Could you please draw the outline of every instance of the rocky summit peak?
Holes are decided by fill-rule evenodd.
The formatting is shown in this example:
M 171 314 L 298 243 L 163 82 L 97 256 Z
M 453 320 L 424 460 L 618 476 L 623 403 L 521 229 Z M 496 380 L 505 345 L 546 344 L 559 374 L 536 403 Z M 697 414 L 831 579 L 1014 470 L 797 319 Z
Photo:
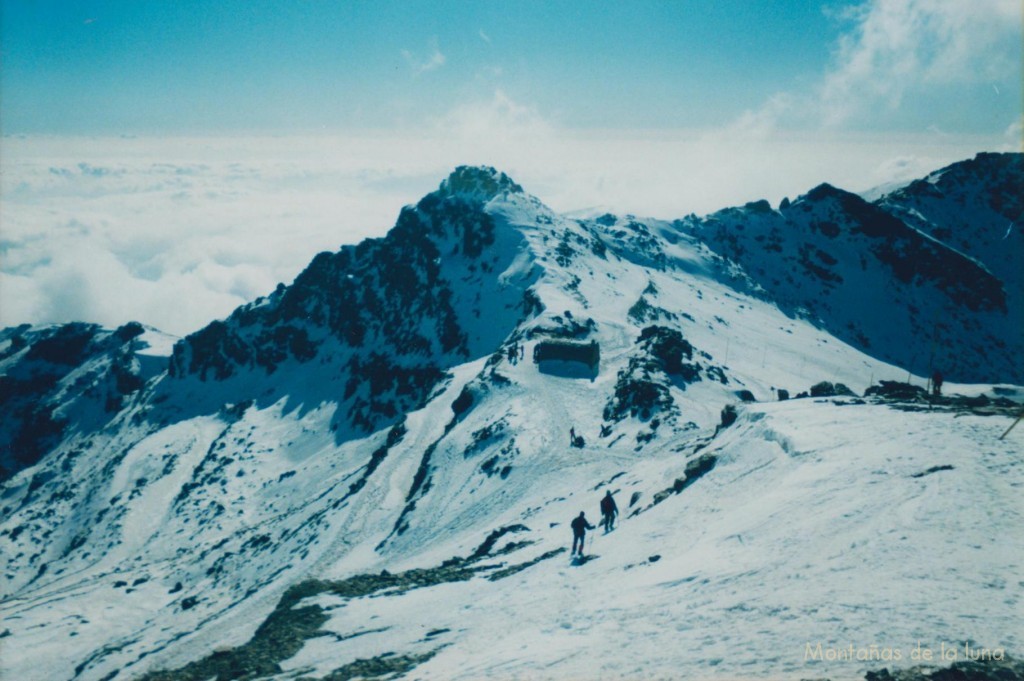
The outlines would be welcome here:
M 439 193 L 446 196 L 459 195 L 468 195 L 487 202 L 502 193 L 523 193 L 523 188 L 505 174 L 491 167 L 483 166 L 459 166 L 440 184 Z
M 840 198 L 848 196 L 849 193 L 828 183 L 822 183 L 810 190 L 805 196 L 806 199 L 812 201 L 820 201 L 832 198 Z

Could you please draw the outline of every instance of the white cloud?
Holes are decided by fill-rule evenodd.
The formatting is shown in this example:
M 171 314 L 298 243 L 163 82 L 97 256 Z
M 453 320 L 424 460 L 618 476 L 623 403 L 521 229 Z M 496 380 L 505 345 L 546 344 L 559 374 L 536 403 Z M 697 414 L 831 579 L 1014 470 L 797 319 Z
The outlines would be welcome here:
M 312 140 L 293 138 L 116 139 L 58 138 L 3 139 L 0 215 L 0 325 L 30 322 L 60 322 L 81 319 L 116 325 L 134 318 L 173 333 L 184 334 L 295 277 L 316 252 L 384 233 L 402 206 L 437 185 L 436 172 L 427 182 L 415 180 L 424 171 L 404 161 L 389 141 L 372 137 Z M 374 161 L 381 143 L 391 149 L 378 164 Z
M 480 38 L 485 42 L 489 44 L 491 43 L 491 38 L 482 30 L 484 29 L 480 29 L 478 33 Z
M 850 10 L 847 15 L 855 20 L 853 30 L 840 39 L 834 63 L 825 76 L 820 92 L 821 115 L 826 124 L 841 124 L 881 104 L 891 109 L 899 106 L 908 92 L 928 85 L 986 81 L 1019 72 L 1020 0 L 873 0 Z
M 1020 152 L 1024 151 L 1024 113 L 1008 126 L 1004 134 L 1005 143 L 1001 148 L 1005 151 L 1013 151 Z
M 430 40 L 430 52 L 428 56 L 421 59 L 408 50 L 403 49 L 401 53 L 403 57 L 407 61 L 415 76 L 438 69 L 445 64 L 446 58 L 444 54 L 440 51 L 436 37 Z
M 741 116 L 734 126 L 741 130 L 769 133 L 776 128 L 841 128 L 852 122 L 884 122 L 897 110 L 934 89 L 1020 78 L 1020 47 L 1022 24 L 1019 0 L 870 0 L 834 13 L 834 18 L 850 23 L 850 29 L 839 38 L 831 62 L 818 83 L 804 91 L 778 93 L 759 106 Z
M 457 106 L 434 124 L 441 133 L 487 149 L 496 145 L 501 146 L 515 139 L 548 137 L 554 134 L 554 128 L 535 108 L 515 102 L 502 89 L 496 89 L 490 99 L 472 102 Z
M 487 164 L 501 169 L 555 210 L 566 211 L 601 205 L 614 212 L 674 218 L 764 198 L 794 197 L 823 181 L 855 191 L 927 171 L 1005 143 L 1004 137 L 951 137 L 934 134 L 886 136 L 833 132 L 782 133 L 758 117 L 718 129 L 633 132 L 568 130 L 499 89 L 491 97 L 455 107 L 448 115 L 419 130 L 296 137 L 113 138 L 5 137 L 0 167 L 0 326 L 82 320 L 116 326 L 133 319 L 181 336 L 284 283 L 290 283 L 317 253 L 386 233 L 403 207 L 433 190 L 457 164 Z
M 737 136 L 756 136 L 761 137 L 774 133 L 783 119 L 791 118 L 801 103 L 798 98 L 788 93 L 776 93 L 757 109 L 747 111 L 728 126 Z

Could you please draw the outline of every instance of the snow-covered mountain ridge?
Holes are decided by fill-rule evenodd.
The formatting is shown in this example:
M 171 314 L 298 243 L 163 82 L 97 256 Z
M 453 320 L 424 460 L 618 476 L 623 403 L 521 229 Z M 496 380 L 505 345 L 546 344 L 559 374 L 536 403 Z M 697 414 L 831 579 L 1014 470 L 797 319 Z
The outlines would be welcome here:
M 340 678 L 404 672 L 427 678 L 756 676 L 853 678 L 881 664 L 808 665 L 804 642 L 910 645 L 917 639 L 971 641 L 1021 653 L 1014 627 L 1022 550 L 1007 538 L 1021 522 L 1019 445 L 997 439 L 1020 392 L 1020 297 L 991 231 L 1021 215 L 1009 189 L 1022 183 L 1022 155 L 984 155 L 936 173 L 927 194 L 901 189 L 872 204 L 827 185 L 774 210 L 766 202 L 671 222 L 605 215 L 583 220 L 557 215 L 498 170 L 462 167 L 399 218 L 388 236 L 317 256 L 294 282 L 177 342 L 161 361 L 153 355 L 168 339 L 132 323 L 112 332 L 85 325 L 7 329 L 0 338 L 5 479 L 0 490 L 4 590 L 1 675 L 27 679 Z M 939 367 L 974 398 L 924 411 L 895 411 L 877 398 L 779 399 L 825 381 L 859 394 L 879 380 L 920 376 Z M 623 519 L 616 532 L 592 539 L 593 562 L 567 567 L 568 520 L 584 509 L 593 514 L 604 490 L 615 491 Z M 533 360 L 533 351 L 555 339 L 594 343 L 600 361 Z M 725 406 L 737 420 L 721 429 Z
M 1024 318 L 1019 261 L 1024 248 L 1019 231 L 1004 238 L 1007 225 L 1021 220 L 1020 205 L 999 202 L 1002 212 L 995 220 L 989 207 L 978 224 L 973 224 L 975 208 L 958 211 L 955 248 L 946 244 L 936 235 L 953 233 L 933 222 L 924 230 L 921 213 L 900 203 L 906 189 L 870 205 L 859 197 L 824 184 L 773 211 L 765 201 L 719 212 L 700 220 L 684 220 L 680 227 L 698 236 L 720 255 L 739 263 L 772 300 L 788 311 L 809 315 L 841 339 L 877 357 L 923 373 L 936 366 L 964 381 L 1022 380 L 1020 319 Z M 915 219 L 904 222 L 895 215 L 914 213 Z M 1003 242 L 996 248 L 989 246 L 997 237 Z M 1015 259 L 1017 267 L 1007 265 L 1009 258 Z

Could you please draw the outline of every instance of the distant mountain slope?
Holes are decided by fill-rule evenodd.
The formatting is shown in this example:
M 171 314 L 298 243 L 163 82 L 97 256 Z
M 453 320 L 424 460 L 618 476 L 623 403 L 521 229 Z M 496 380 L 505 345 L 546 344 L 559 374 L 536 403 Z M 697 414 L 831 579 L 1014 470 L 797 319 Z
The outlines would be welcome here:
M 136 323 L 128 323 L 111 332 L 92 324 L 74 323 L 54 327 L 32 328 L 27 325 L 0 331 L 0 413 L 0 480 L 34 464 L 60 442 L 75 437 L 83 437 L 109 423 L 141 390 L 147 381 L 166 369 L 166 359 L 146 353 L 152 342 L 166 342 L 166 336 Z
M 775 211 L 764 201 L 724 210 L 701 219 L 691 218 L 679 222 L 679 228 L 707 243 L 714 251 L 739 264 L 768 298 L 794 314 L 806 315 L 840 338 L 874 356 L 926 375 L 936 368 L 958 381 L 1024 381 L 1024 366 L 1019 359 L 1024 351 L 1024 298 L 1021 294 L 1021 233 L 1007 228 L 1020 214 L 1020 194 L 1013 191 L 1024 182 L 1021 155 L 986 155 L 937 173 L 870 204 L 857 196 L 824 184 Z
M 880 198 L 875 204 L 917 229 L 982 263 L 989 271 L 1002 280 L 1012 307 L 1019 310 L 1024 292 L 1024 154 L 1005 154 L 983 153 L 970 160 L 957 163 L 932 173 Z

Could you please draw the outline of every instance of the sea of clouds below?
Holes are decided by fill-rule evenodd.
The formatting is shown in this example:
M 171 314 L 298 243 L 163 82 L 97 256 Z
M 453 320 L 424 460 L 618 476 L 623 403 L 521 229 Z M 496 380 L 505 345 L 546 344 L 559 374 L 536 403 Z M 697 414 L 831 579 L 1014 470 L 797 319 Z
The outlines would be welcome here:
M 457 164 L 484 164 L 496 166 L 556 210 L 601 209 L 670 219 L 767 197 L 774 205 L 784 196 L 793 197 L 824 181 L 855 191 L 916 177 L 981 150 L 1004 148 L 1000 138 L 948 138 L 936 135 L 889 137 L 845 135 L 760 134 L 751 130 L 646 132 L 562 131 L 539 124 L 487 127 L 457 135 L 368 132 L 339 135 L 183 137 L 170 138 L 6 136 L 0 144 L 0 327 L 82 320 L 113 327 L 133 319 L 177 335 L 189 333 L 296 276 L 316 253 L 387 233 L 401 208 L 433 190 Z

